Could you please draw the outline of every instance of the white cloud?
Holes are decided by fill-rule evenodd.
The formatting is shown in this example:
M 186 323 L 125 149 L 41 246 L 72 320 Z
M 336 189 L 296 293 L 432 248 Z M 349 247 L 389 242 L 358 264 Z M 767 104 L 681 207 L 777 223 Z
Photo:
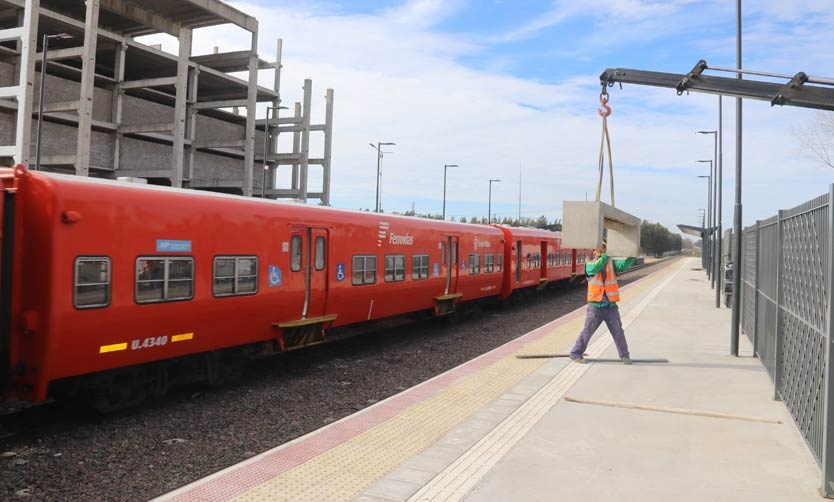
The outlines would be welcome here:
M 233 3 L 260 20 L 260 56 L 273 59 L 276 37 L 284 38 L 283 104 L 300 100 L 303 78 L 314 79 L 314 121 L 323 121 L 325 87 L 335 88 L 332 203 L 345 208 L 373 207 L 377 158 L 367 143 L 386 140 L 398 143 L 382 160 L 383 208 L 403 211 L 416 201 L 418 211 L 440 212 L 444 164 L 460 164 L 448 172 L 447 215 L 485 216 L 489 178 L 502 178 L 502 183 L 493 186 L 493 205 L 500 215 L 517 213 L 519 166 L 523 167 L 523 214 L 561 217 L 561 201 L 593 197 L 596 185 L 600 135 L 597 74 L 577 75 L 552 85 L 514 77 L 497 70 L 474 70 L 458 61 L 489 51 L 469 38 L 434 32 L 432 27 L 461 8 L 461 2 L 412 0 L 399 7 L 364 15 L 342 14 L 330 4 L 320 3 L 268 7 L 251 3 Z M 673 229 L 677 223 L 696 224 L 697 208 L 705 206 L 706 184 L 695 176 L 708 169 L 696 159 L 712 157 L 713 139 L 695 134 L 696 130 L 717 128 L 717 96 L 698 94 L 677 96 L 673 90 L 628 85 L 611 89 L 611 129 L 618 207 Z M 833 174 L 799 155 L 790 131 L 810 117 L 811 110 L 771 107 L 765 101 L 745 103 L 744 184 L 745 223 L 823 193 Z M 720 63 L 730 67 L 735 60 L 732 34 L 716 33 L 709 40 L 702 35 L 716 15 L 734 17 L 734 9 L 718 1 L 695 7 L 692 1 L 596 1 L 588 2 L 556 2 L 552 11 L 507 34 L 506 38 L 528 36 L 569 16 L 587 13 L 607 20 L 598 33 L 587 33 L 589 58 L 607 43 L 628 44 L 675 32 L 686 34 L 682 44 L 705 47 L 705 53 L 728 58 Z M 748 29 L 749 60 L 759 69 L 788 73 L 801 70 L 822 76 L 834 74 L 832 31 L 799 17 L 791 28 L 767 19 L 778 19 L 777 3 L 765 3 Z M 724 99 L 724 225 L 732 226 L 734 163 L 734 100 Z M 195 31 L 195 53 L 247 48 L 248 41 L 239 29 L 222 27 Z M 803 12 L 823 12 L 825 2 L 794 3 Z M 272 75 L 262 72 L 261 85 L 271 85 Z M 694 61 L 681 61 L 684 72 Z M 648 60 L 641 69 L 656 70 Z M 607 173 L 602 198 L 607 199 Z M 321 149 L 318 137 L 311 147 Z

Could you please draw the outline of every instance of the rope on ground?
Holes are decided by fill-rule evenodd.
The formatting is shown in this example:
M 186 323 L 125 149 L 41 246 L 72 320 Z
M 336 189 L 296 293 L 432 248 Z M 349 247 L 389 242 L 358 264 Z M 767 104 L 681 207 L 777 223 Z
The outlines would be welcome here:
M 599 400 L 581 399 L 567 396 L 563 399 L 569 402 L 633 409 L 678 414 L 716 418 L 746 421 L 775 424 L 782 424 L 783 422 L 779 420 L 764 418 L 705 411 L 680 408 L 669 408 L 625 402 L 620 402 Z

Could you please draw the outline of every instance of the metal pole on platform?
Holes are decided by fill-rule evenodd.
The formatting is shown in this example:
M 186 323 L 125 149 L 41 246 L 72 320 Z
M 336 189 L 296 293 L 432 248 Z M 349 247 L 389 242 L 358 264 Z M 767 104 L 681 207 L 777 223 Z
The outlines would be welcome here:
M 742 227 L 742 98 L 736 98 L 736 167 L 735 186 L 733 256 L 733 283 L 731 337 L 730 354 L 738 357 L 739 339 L 740 304 L 741 261 L 742 241 L 741 237 Z M 737 39 L 736 44 L 737 68 L 742 70 L 742 39 L 741 0 L 737 0 Z M 739 73 L 736 78 L 741 79 L 743 75 Z

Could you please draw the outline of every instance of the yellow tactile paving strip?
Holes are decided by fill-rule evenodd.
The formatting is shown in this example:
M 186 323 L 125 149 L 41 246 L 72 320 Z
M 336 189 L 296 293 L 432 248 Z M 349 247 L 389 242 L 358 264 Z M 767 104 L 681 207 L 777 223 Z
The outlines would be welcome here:
M 402 464 L 439 440 L 483 407 L 500 396 L 548 361 L 543 359 L 517 359 L 515 355 L 518 351 L 507 355 L 489 366 L 456 382 L 425 400 L 417 403 L 390 419 L 299 465 L 235 497 L 235 501 L 323 501 L 350 500 Z M 542 338 L 523 346 L 523 353 L 546 353 L 559 351 L 572 342 L 584 323 L 584 318 L 578 316 L 569 322 L 556 326 Z M 661 273 L 652 275 L 624 289 L 621 294 L 623 302 L 639 296 L 669 274 Z

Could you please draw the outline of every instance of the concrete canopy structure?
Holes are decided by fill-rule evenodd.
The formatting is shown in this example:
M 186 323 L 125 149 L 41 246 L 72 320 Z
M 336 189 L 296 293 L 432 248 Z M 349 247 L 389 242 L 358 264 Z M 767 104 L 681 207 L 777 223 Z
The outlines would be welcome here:
M 267 62 L 258 57 L 258 20 L 217 0 L 0 0 L 0 166 L 20 162 L 34 169 L 38 163 L 34 144 L 42 54 L 44 42 L 61 33 L 61 39 L 48 40 L 40 169 L 109 178 L 124 177 L 146 178 L 152 183 L 253 195 L 306 199 L 310 196 L 329 203 L 330 153 L 333 91 L 327 90 L 326 124 L 310 125 L 312 82 L 306 80 L 304 102 L 290 118 L 271 114 L 269 121 L 256 119 L 257 103 L 268 103 L 276 113 L 280 105 L 281 40 L 277 40 L 276 62 Z M 222 24 L 235 24 L 251 36 L 251 50 L 192 56 L 192 30 Z M 163 32 L 179 39 L 179 54 L 171 54 L 136 41 L 133 37 Z M 307 188 L 307 168 L 310 163 L 323 165 L 324 176 L 322 192 L 310 193 Z M 293 166 L 290 188 L 275 189 L 275 172 L 268 164 Z M 324 157 L 309 159 L 310 131 L 324 131 Z M 276 153 L 276 137 L 281 131 L 299 136 L 291 153 Z M 260 70 L 275 70 L 273 89 L 257 86 L 257 75 Z M 245 80 L 231 73 L 247 72 Z

